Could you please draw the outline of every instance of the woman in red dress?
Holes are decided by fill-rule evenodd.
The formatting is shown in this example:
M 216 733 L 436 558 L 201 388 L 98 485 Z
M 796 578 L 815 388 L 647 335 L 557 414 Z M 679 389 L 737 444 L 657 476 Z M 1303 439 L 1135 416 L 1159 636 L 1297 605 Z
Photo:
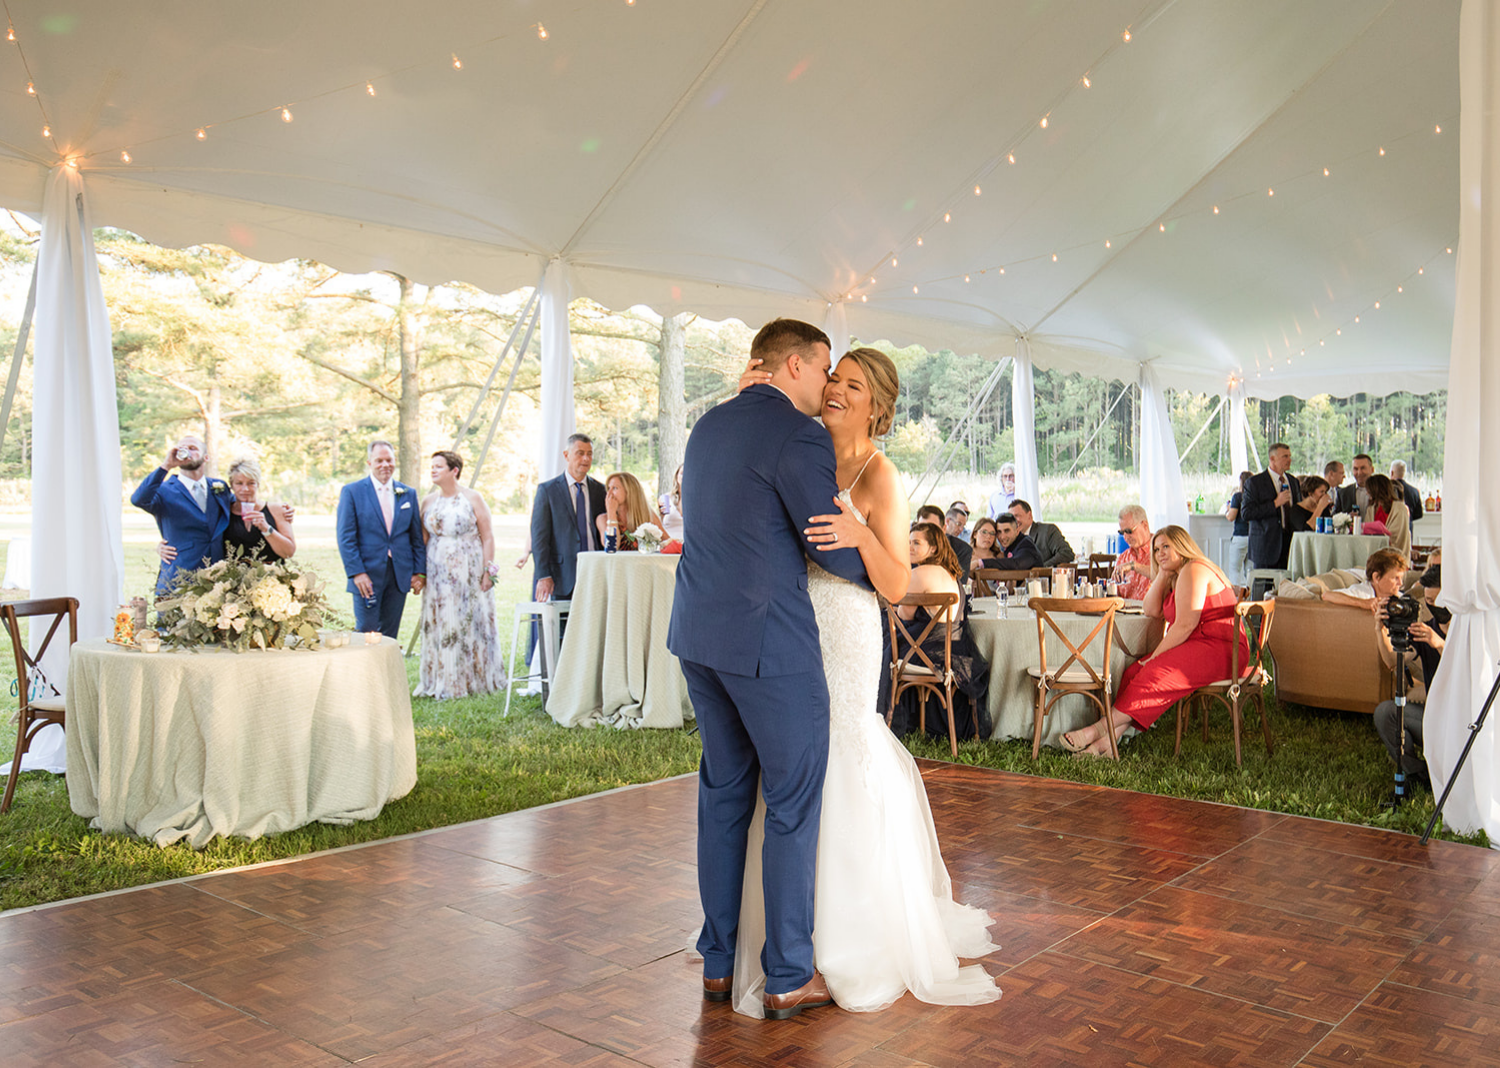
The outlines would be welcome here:
M 1126 725 L 1145 730 L 1169 707 L 1201 686 L 1229 676 L 1237 595 L 1222 571 L 1207 558 L 1184 528 L 1169 524 L 1154 536 L 1152 546 L 1154 574 L 1142 606 L 1146 615 L 1167 620 L 1167 631 L 1152 654 L 1124 670 L 1112 713 L 1116 735 Z M 1102 717 L 1089 727 L 1063 734 L 1062 745 L 1071 751 L 1106 757 L 1110 750 Z M 1239 662 L 1242 666 L 1248 663 L 1248 647 L 1242 635 Z

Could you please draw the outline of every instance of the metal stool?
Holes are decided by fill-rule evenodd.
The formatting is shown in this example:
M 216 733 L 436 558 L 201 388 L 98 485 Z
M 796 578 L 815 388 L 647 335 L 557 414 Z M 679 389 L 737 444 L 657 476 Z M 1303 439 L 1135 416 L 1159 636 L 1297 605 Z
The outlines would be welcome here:
M 503 714 L 507 716 L 516 683 L 528 683 L 534 679 L 540 679 L 544 704 L 548 694 L 560 647 L 560 622 L 569 612 L 570 600 L 544 602 L 525 602 L 517 604 L 510 653 L 506 704 Z M 528 673 L 518 678 L 514 672 L 515 655 L 520 641 L 523 625 L 529 628 L 534 621 L 541 624 L 541 637 L 537 646 L 539 662 L 536 674 L 532 674 L 528 664 Z
M 1287 570 L 1263 568 L 1256 568 L 1249 571 L 1247 601 L 1264 601 L 1268 590 L 1273 595 L 1281 581 L 1291 579 L 1291 572 Z

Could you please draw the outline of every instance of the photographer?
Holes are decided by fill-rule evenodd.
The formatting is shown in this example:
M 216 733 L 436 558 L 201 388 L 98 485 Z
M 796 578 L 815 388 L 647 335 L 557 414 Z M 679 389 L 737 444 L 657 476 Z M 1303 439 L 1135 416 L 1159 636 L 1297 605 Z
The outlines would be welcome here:
M 1387 667 L 1396 670 L 1398 648 L 1404 650 L 1401 656 L 1409 679 L 1404 715 L 1400 715 L 1395 700 L 1382 702 L 1374 711 L 1374 725 L 1392 758 L 1410 781 L 1420 782 L 1430 790 L 1431 784 L 1422 749 L 1426 690 L 1435 676 L 1445 641 L 1446 625 L 1452 614 L 1435 604 L 1441 589 L 1440 570 L 1440 553 L 1435 553 L 1431 564 L 1421 576 L 1423 599 L 1418 605 L 1385 599 L 1376 611 L 1377 640 L 1381 656 Z

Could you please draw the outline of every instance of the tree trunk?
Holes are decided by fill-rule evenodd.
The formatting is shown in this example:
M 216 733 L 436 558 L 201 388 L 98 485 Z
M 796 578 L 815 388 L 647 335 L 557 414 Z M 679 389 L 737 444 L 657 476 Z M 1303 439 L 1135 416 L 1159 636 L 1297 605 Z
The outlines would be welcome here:
M 682 314 L 662 319 L 658 384 L 658 495 L 671 492 L 676 469 L 683 461 L 686 439 L 685 363 L 685 326 L 689 316 Z
M 398 408 L 398 452 L 400 481 L 410 485 L 418 485 L 422 466 L 420 424 L 421 405 L 419 375 L 420 345 L 418 316 L 414 304 L 414 284 L 404 276 L 394 275 L 400 284 L 400 298 L 397 309 L 401 366 L 401 386 Z
M 209 387 L 206 407 L 204 412 L 205 426 L 204 441 L 208 456 L 206 475 L 216 475 L 223 450 L 228 446 L 222 419 L 221 390 L 217 382 Z

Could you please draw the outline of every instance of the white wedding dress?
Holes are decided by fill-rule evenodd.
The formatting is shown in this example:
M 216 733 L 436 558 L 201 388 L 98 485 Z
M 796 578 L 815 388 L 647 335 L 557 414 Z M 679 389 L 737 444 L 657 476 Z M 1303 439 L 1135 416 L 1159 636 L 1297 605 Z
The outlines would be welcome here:
M 914 760 L 887 727 L 876 707 L 882 660 L 882 612 L 875 595 L 808 562 L 808 589 L 819 627 L 830 702 L 830 741 L 818 846 L 814 926 L 814 960 L 838 1006 L 849 1011 L 875 1011 L 889 1006 L 909 990 L 921 1001 L 951 1006 L 996 1001 L 1001 992 L 981 965 L 959 966 L 958 958 L 980 957 L 998 948 L 988 937 L 989 916 L 981 910 L 956 903 L 940 852 L 926 792 Z M 734 1011 L 762 1019 L 764 918 L 761 858 L 765 809 L 762 799 L 751 822 L 733 984 Z M 839 495 L 858 517 L 846 489 Z

